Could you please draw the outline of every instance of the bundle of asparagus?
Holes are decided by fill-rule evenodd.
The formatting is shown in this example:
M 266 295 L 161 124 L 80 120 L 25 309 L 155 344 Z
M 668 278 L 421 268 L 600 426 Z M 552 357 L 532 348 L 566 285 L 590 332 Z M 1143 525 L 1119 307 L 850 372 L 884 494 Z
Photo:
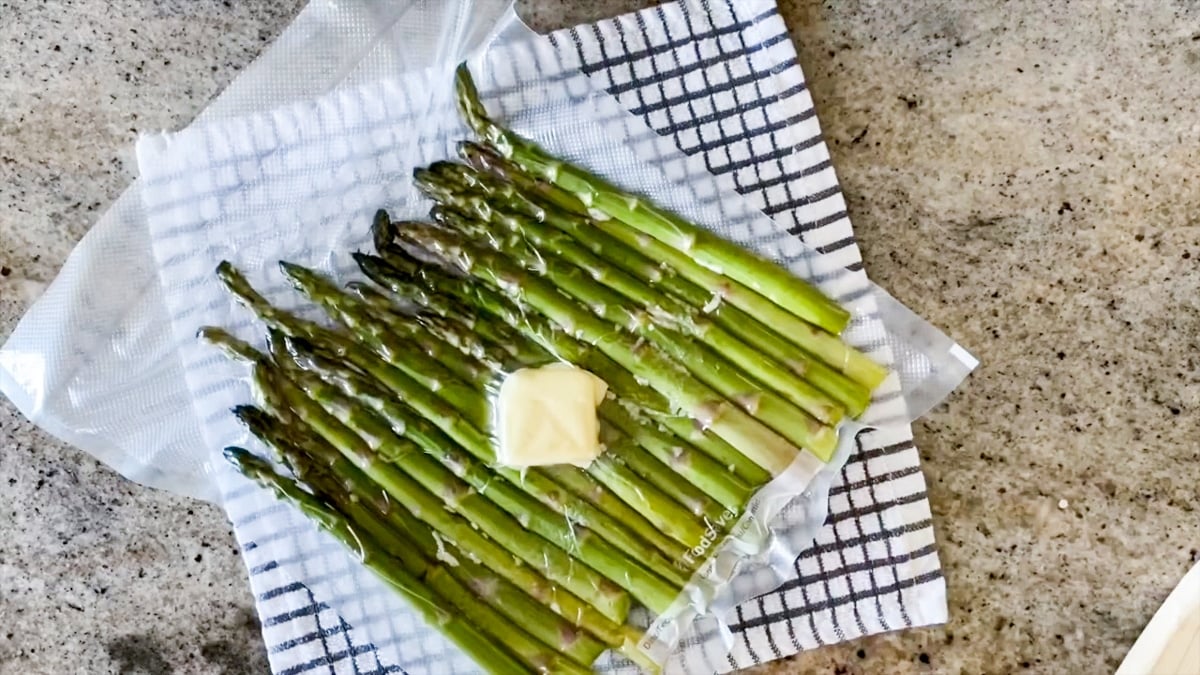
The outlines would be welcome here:
M 333 324 L 317 324 L 271 306 L 229 262 L 218 267 L 220 281 L 268 327 L 268 350 L 262 353 L 218 328 L 203 328 L 201 336 L 250 365 L 258 406 L 239 406 L 233 412 L 291 474 L 238 447 L 225 452 L 235 468 L 294 505 L 347 547 L 489 673 L 585 672 L 603 651 L 614 648 L 652 672 L 657 665 L 636 646 L 641 632 L 627 622 L 634 603 L 656 613 L 665 612 L 714 548 L 714 536 L 735 524 L 756 489 L 787 468 L 801 451 L 828 460 L 836 444 L 838 422 L 861 413 L 886 371 L 837 338 L 849 318 L 843 309 L 785 270 L 541 150 L 488 118 L 465 68 L 457 76 L 460 111 L 484 143 L 461 143 L 460 162 L 440 161 L 415 173 L 416 185 L 437 203 L 430 222 L 394 222 L 381 210 L 371 224 L 376 254 L 353 254 L 369 284 L 355 282 L 344 289 L 312 270 L 281 262 L 282 271 L 298 291 L 325 310 Z M 520 470 L 499 465 L 490 435 L 489 389 L 506 372 L 556 361 L 570 362 L 603 378 L 611 393 L 598 407 L 605 453 L 586 467 L 556 465 Z

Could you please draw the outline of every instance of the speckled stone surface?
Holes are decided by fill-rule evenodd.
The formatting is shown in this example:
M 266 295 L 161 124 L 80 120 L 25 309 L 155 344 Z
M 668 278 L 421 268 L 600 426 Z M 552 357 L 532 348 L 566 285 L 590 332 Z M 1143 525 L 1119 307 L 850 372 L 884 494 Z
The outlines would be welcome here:
M 133 484 L 81 452 L 65 446 L 32 427 L 0 395 L 0 674 L 209 673 L 236 675 L 267 672 L 268 667 L 246 574 L 224 515 L 218 508 Z M 302 2 L 137 1 L 60 0 L 49 2 L 0 2 L 0 261 L 0 336 L 7 336 L 24 309 L 61 266 L 73 245 L 132 179 L 132 143 L 137 131 L 183 126 L 252 59 L 296 13 Z
M 759 668 L 760 672 L 920 673 L 1110 673 L 1200 548 L 1200 126 L 1200 4 L 1184 1 L 1132 4 L 1091 2 L 901 2 L 783 2 L 841 177 L 871 277 L 979 355 L 984 365 L 956 395 L 916 426 L 950 593 L 950 624 L 832 647 Z M 36 430 L 0 402 L 0 673 L 255 673 L 267 670 L 251 601 L 227 525 L 218 509 L 136 486 Z M 5 336 L 78 239 L 125 185 L 135 131 L 182 126 L 284 26 L 301 2 L 134 1 L 45 3 L 0 0 L 0 331 Z M 602 18 L 646 3 L 524 1 L 520 11 L 539 30 Z

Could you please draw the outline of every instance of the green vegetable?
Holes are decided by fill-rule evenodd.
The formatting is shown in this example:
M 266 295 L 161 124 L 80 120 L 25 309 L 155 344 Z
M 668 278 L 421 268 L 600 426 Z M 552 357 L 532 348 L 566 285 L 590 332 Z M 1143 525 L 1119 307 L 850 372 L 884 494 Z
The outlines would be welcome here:
M 452 579 L 441 583 L 459 587 L 442 594 L 437 583 L 430 583 L 443 597 L 462 597 L 466 589 L 503 616 L 491 617 L 477 625 L 495 624 L 499 620 L 518 625 L 538 640 L 582 665 L 590 665 L 608 646 L 588 633 L 580 630 L 544 604 L 488 568 L 475 562 L 458 547 L 442 538 L 401 504 L 387 499 L 379 488 L 333 448 L 322 442 L 311 429 L 294 419 L 286 422 L 252 406 L 240 406 L 233 411 L 253 434 L 273 449 L 278 457 L 312 492 L 342 513 L 353 527 L 361 528 L 391 555 L 402 561 L 409 573 L 418 578 L 449 575 Z M 544 666 L 554 672 L 565 666 L 538 652 L 522 632 L 506 627 L 490 634 L 512 638 L 527 664 Z M 537 588 L 543 589 L 549 584 L 543 578 Z
M 592 278 L 591 272 L 565 263 L 547 252 L 539 251 L 525 244 L 519 237 L 483 236 L 487 231 L 455 212 L 438 210 L 439 222 L 460 232 L 459 242 L 449 233 L 438 233 L 444 251 L 447 242 L 463 251 L 465 239 L 484 240 L 496 252 L 506 257 L 505 263 L 519 265 L 539 276 L 576 300 L 580 311 L 592 313 L 629 334 L 644 339 L 676 362 L 683 364 L 697 378 L 766 424 L 792 443 L 810 450 L 819 457 L 827 460 L 838 443 L 836 432 L 772 392 L 764 389 L 719 355 L 676 331 L 663 327 L 656 317 L 629 309 L 623 297 Z M 478 257 L 479 253 L 470 253 L 465 258 Z
M 226 459 L 248 478 L 273 491 L 278 499 L 292 504 L 321 528 L 359 556 L 363 564 L 406 599 L 415 611 L 432 627 L 438 630 L 487 671 L 496 675 L 523 674 L 529 672 L 524 664 L 502 648 L 481 629 L 446 609 L 447 602 L 426 584 L 409 573 L 402 562 L 385 552 L 375 540 L 357 531 L 337 512 L 300 488 L 297 483 L 278 474 L 267 463 L 241 448 L 232 447 L 225 450 Z
M 492 251 L 462 241 L 460 237 L 436 228 L 410 226 L 401 234 L 417 245 L 434 252 L 497 289 L 535 308 L 566 331 L 592 344 L 637 377 L 641 378 L 671 401 L 674 408 L 685 411 L 719 436 L 727 440 L 770 473 L 777 474 L 788 468 L 798 451 L 796 447 L 744 411 L 731 405 L 714 391 L 694 378 L 661 353 L 585 310 L 581 305 L 561 293 L 556 287 Z
M 562 360 L 577 364 L 601 377 L 622 400 L 623 407 L 637 410 L 639 415 L 650 415 L 679 438 L 720 464 L 714 473 L 731 474 L 732 479 L 753 487 L 770 480 L 770 475 L 731 445 L 703 428 L 695 418 L 674 414 L 666 397 L 650 387 L 642 384 L 629 372 L 594 347 L 576 339 L 526 305 L 512 302 L 501 294 L 472 280 L 460 279 L 393 249 L 389 250 L 388 262 L 375 267 L 384 286 L 390 283 L 398 288 L 417 283 L 424 285 L 477 310 L 474 326 L 489 327 L 498 320 L 515 333 L 504 337 L 508 344 L 533 344 L 532 353 L 520 361 L 521 365 L 544 364 L 547 352 Z
M 585 471 L 567 466 L 542 468 L 532 472 L 534 476 L 544 473 L 577 494 L 590 500 L 604 512 L 654 544 L 664 534 L 678 535 L 679 541 L 688 544 L 703 535 L 703 526 L 689 519 L 681 519 L 673 504 L 650 485 L 619 465 L 598 460 Z M 377 364 L 370 373 L 395 393 L 402 396 L 474 456 L 490 464 L 497 462 L 490 441 L 481 430 L 489 424 L 488 403 L 483 391 L 462 381 L 440 378 L 433 372 L 416 386 Z M 356 307 L 352 298 L 312 271 L 284 262 L 284 271 L 300 290 L 346 324 L 391 365 L 403 370 L 405 375 L 430 371 L 431 364 L 423 359 L 412 359 L 412 350 L 396 346 L 393 334 Z M 664 545 L 658 548 L 674 557 L 683 552 Z M 432 400 L 437 398 L 450 405 L 451 411 Z
M 741 283 L 699 264 L 687 255 L 617 219 L 600 219 L 574 195 L 551 183 L 534 180 L 513 163 L 500 170 L 497 163 L 482 164 L 494 173 L 533 184 L 523 192 L 530 199 L 557 207 L 577 218 L 585 218 L 595 230 L 655 261 L 666 279 L 676 275 L 702 289 L 710 297 L 703 306 L 732 305 L 754 320 L 754 324 L 739 323 L 734 316 L 725 325 L 732 330 L 739 326 L 755 324 L 770 328 L 775 337 L 768 337 L 758 330 L 742 331 L 741 336 L 750 339 L 766 340 L 775 354 L 796 353 L 779 347 L 779 336 L 803 350 L 793 358 L 796 367 L 808 373 L 806 354 L 810 354 L 835 372 L 842 374 L 868 392 L 878 386 L 887 375 L 887 370 L 845 343 L 837 336 L 794 315 Z M 866 406 L 853 397 L 842 402 L 852 410 Z M 834 379 L 829 393 L 837 396 L 839 384 Z M 818 371 L 813 377 L 829 379 L 827 374 Z
M 266 355 L 219 328 L 202 328 L 201 336 L 249 366 L 258 406 L 238 406 L 233 412 L 296 478 L 285 477 L 243 449 L 227 448 L 228 461 L 331 533 L 489 673 L 584 673 L 606 648 L 616 649 L 652 673 L 660 670 L 637 646 L 642 631 L 626 623 L 634 602 L 660 614 L 677 601 L 714 536 L 737 521 L 757 488 L 789 468 L 802 451 L 828 461 L 837 443 L 836 424 L 862 413 L 887 371 L 839 339 L 850 313 L 782 268 L 541 149 L 488 118 L 465 66 L 457 73 L 457 102 L 465 121 L 488 145 L 462 143 L 458 152 L 466 164 L 440 161 L 415 173 L 417 185 L 438 203 L 431 213 L 438 224 L 394 221 L 380 209 L 370 227 L 377 255 L 354 252 L 355 262 L 375 286 L 356 282 L 343 289 L 311 269 L 280 263 L 292 286 L 324 310 L 334 325 L 324 326 L 271 306 L 228 262 L 218 266 L 217 277 L 269 327 Z M 518 469 L 499 465 L 492 445 L 490 393 L 507 373 L 559 360 L 570 362 L 603 378 L 610 390 L 598 407 L 602 453 L 585 468 L 562 465 Z
M 665 607 L 677 594 L 684 581 L 672 564 L 651 547 L 632 538 L 629 545 L 637 548 L 637 555 L 629 558 L 602 537 L 597 537 L 584 527 L 589 515 L 598 513 L 537 474 L 531 473 L 523 477 L 513 469 L 491 468 L 509 480 L 496 480 L 490 471 L 464 452 L 438 428 L 353 369 L 321 356 L 300 340 L 288 339 L 289 348 L 299 366 L 320 375 L 316 377 L 294 374 L 292 379 L 317 401 L 333 400 L 364 405 L 381 418 L 359 422 L 370 434 L 387 437 L 379 422 L 384 421 L 396 435 L 412 440 L 430 457 L 435 457 L 458 477 L 537 533 L 628 590 L 647 607 Z M 416 460 L 405 455 L 395 463 L 412 475 L 416 475 L 409 466 Z M 535 491 L 546 503 L 540 502 L 532 495 Z M 676 586 L 662 580 L 671 578 Z M 342 391 L 330 391 L 331 386 Z M 557 511 L 547 504 L 558 506 Z
M 659 288 L 707 314 L 718 324 L 830 396 L 856 417 L 866 409 L 872 395 L 867 388 L 817 359 L 738 307 L 722 298 L 722 289 L 708 290 L 681 275 L 673 269 L 644 255 L 641 251 L 607 234 L 588 217 L 556 205 L 554 195 L 558 193 L 558 201 L 575 201 L 572 196 L 530 176 L 513 163 L 481 145 L 469 142 L 460 144 L 460 154 L 477 172 L 453 162 L 438 162 L 429 168 L 438 175 L 447 175 L 471 187 L 474 192 L 497 196 L 505 208 L 542 221 L 572 236 L 590 251 L 649 285 Z M 806 326 L 803 333 L 812 332 Z
M 456 74 L 456 90 L 459 110 L 464 120 L 476 133 L 526 170 L 572 193 L 593 212 L 602 213 L 668 245 L 702 266 L 735 280 L 756 291 L 781 308 L 833 334 L 839 334 L 849 321 L 849 313 L 808 284 L 781 267 L 737 245 L 722 239 L 643 199 L 628 193 L 579 167 L 558 160 L 531 142 L 502 127 L 488 117 L 466 65 L 461 65 Z
M 753 378 L 823 423 L 835 426 L 845 414 L 844 408 L 822 391 L 793 373 L 783 364 L 772 360 L 703 315 L 700 310 L 658 290 L 602 258 L 600 254 L 607 254 L 608 259 L 616 259 L 625 252 L 616 250 L 593 252 L 573 237 L 535 219 L 514 213 L 519 207 L 498 194 L 486 196 L 471 194 L 460 184 L 435 197 L 450 207 L 492 224 L 491 232 L 475 230 L 476 235 L 487 233 L 490 238 L 504 240 L 498 230 L 506 231 L 518 243 L 528 243 L 530 247 L 557 257 L 585 271 L 592 279 L 635 302 L 650 315 L 655 327 L 668 327 L 702 342 Z M 428 175 L 427 181 L 441 182 L 447 180 Z
M 699 455 L 648 419 L 641 417 L 609 396 L 599 407 L 600 416 L 621 432 L 610 429 L 604 440 L 607 449 L 637 473 L 690 510 L 694 515 L 716 520 L 722 517 L 723 508 L 712 501 L 738 512 L 750 497 L 751 489 L 706 456 Z M 506 366 L 492 357 L 500 347 L 486 343 L 471 332 L 471 328 L 445 317 L 423 317 L 437 338 L 448 344 L 454 344 L 482 370 L 489 370 L 491 375 L 482 375 L 474 384 L 484 388 L 495 378 L 509 372 Z M 556 359 L 555 355 L 542 350 L 534 362 L 543 363 Z M 577 353 L 575 358 L 564 358 L 570 362 L 584 364 L 591 359 Z M 477 328 L 488 319 L 479 317 L 473 324 Z M 630 446 L 633 442 L 647 451 L 648 455 Z M 525 336 L 515 336 L 511 339 L 526 341 Z M 605 366 L 620 369 L 609 361 Z M 525 348 L 537 348 L 536 342 Z
M 276 368 L 256 352 L 219 329 L 205 329 L 205 337 L 232 354 L 252 358 L 255 390 L 260 399 L 273 411 L 289 411 L 314 430 L 392 496 L 423 515 L 448 509 L 460 514 L 515 555 L 586 601 L 611 620 L 623 622 L 629 610 L 629 599 L 625 592 L 589 568 L 579 564 L 563 551 L 525 529 L 523 525 L 429 457 L 412 441 L 398 437 L 369 410 L 333 389 L 311 381 L 305 383 L 314 391 L 315 399 L 277 372 Z M 441 505 L 432 507 L 421 499 L 428 493 L 441 497 Z M 406 471 L 401 471 L 395 464 L 404 462 Z M 428 492 L 413 489 L 414 484 Z
M 303 380 L 304 393 L 293 387 L 284 387 L 280 394 L 296 414 L 396 499 L 408 505 L 412 500 L 399 476 L 408 476 L 429 492 L 440 497 L 443 506 L 461 515 L 512 553 L 547 577 L 586 601 L 611 620 L 621 623 L 626 619 L 630 604 L 628 595 L 604 576 L 575 559 L 565 550 L 527 529 L 521 520 L 505 512 L 493 499 L 503 499 L 495 490 L 483 495 L 429 456 L 414 442 L 396 436 L 388 425 L 367 409 L 329 385 Z M 261 391 L 269 391 L 279 383 L 258 376 L 256 381 Z

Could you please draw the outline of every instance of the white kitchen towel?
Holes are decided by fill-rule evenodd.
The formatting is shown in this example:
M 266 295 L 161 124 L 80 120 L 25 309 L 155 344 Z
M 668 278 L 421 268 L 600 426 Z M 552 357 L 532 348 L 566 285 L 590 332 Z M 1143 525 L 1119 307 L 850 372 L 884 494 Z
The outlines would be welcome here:
M 165 139 L 147 139 L 139 146 L 144 198 L 158 262 L 168 272 L 167 305 L 176 331 L 197 317 L 244 332 L 252 322 L 224 300 L 197 302 L 212 276 L 211 261 L 235 257 L 274 300 L 288 297 L 266 254 L 285 241 L 294 261 L 349 271 L 348 251 L 330 255 L 347 222 L 366 223 L 373 208 L 383 205 L 402 210 L 418 199 L 396 154 L 428 161 L 445 155 L 449 148 L 413 143 L 395 131 L 406 115 L 443 106 L 443 99 L 421 100 L 421 88 L 384 83 L 376 87 L 350 88 L 320 100 L 195 128 L 187 139 L 202 151 L 183 155 Z M 583 62 L 585 71 L 658 134 L 690 156 L 702 158 L 708 170 L 822 254 L 821 262 L 866 280 L 842 199 L 791 42 L 773 3 L 755 2 L 673 4 L 554 34 L 553 44 Z M 796 651 L 877 632 L 944 621 L 945 597 L 916 450 L 908 427 L 893 425 L 859 435 L 856 450 L 830 493 L 829 516 L 813 544 L 794 564 L 794 576 L 779 589 L 738 607 L 731 619 L 732 651 L 714 626 L 697 633 L 683 653 L 686 672 L 722 671 L 785 656 Z M 246 555 L 275 672 L 471 672 L 472 666 L 439 638 L 422 629 L 347 556 L 295 514 L 225 471 L 218 473 L 226 505 Z M 243 437 L 223 409 L 247 399 L 241 372 L 218 355 L 196 349 L 189 329 L 178 334 L 190 387 L 203 401 L 202 423 L 209 439 L 221 445 Z M 231 211 L 262 215 L 277 241 L 264 241 L 255 232 L 211 237 L 197 250 L 194 228 Z M 318 189 L 306 184 L 308 166 L 340 161 L 342 168 Z M 353 129 L 353 143 L 312 145 L 303 140 L 331 129 Z M 279 201 L 298 192 L 307 196 L 281 215 Z M 438 132 L 450 140 L 456 128 L 449 120 Z

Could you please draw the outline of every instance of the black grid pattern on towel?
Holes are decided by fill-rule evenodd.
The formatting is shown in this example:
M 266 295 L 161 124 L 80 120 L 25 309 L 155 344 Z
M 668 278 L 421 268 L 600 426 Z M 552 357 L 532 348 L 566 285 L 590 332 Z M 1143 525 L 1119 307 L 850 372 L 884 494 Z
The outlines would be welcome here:
M 658 134 L 670 137 L 684 153 L 701 156 L 712 174 L 729 179 L 729 184 L 793 234 L 853 272 L 862 273 L 862 261 L 795 52 L 784 24 L 771 0 L 675 2 L 553 35 L 560 48 L 574 49 L 588 74 Z M 908 605 L 925 585 L 942 583 L 923 482 L 909 429 L 863 432 L 858 439 L 858 449 L 831 490 L 830 514 L 814 545 L 795 562 L 795 575 L 777 590 L 737 607 L 730 626 L 738 642 L 722 662 L 710 662 L 699 652 L 687 652 L 687 673 L 738 668 L 855 637 L 919 624 Z M 300 607 L 262 618 L 272 656 L 298 650 L 307 656 L 282 669 L 276 668 L 280 673 L 402 673 L 401 668 L 381 662 L 373 644 L 355 644 L 352 627 L 301 583 L 291 582 L 261 593 L 260 601 L 302 596 Z M 251 569 L 252 575 L 271 573 L 271 564 Z M 319 645 L 318 657 L 308 658 L 313 644 Z

